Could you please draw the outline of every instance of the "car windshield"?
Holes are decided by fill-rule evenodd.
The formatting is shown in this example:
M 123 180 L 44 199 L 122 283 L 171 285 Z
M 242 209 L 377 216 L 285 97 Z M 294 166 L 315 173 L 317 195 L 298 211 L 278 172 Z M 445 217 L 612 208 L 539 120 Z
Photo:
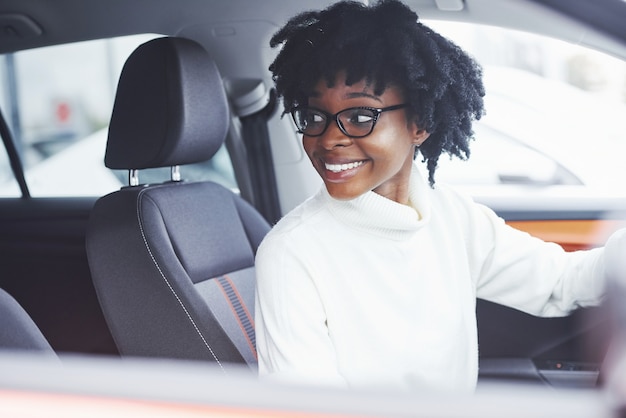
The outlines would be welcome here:
M 466 187 L 492 185 L 552 186 L 557 185 L 582 186 L 617 193 L 624 188 L 620 184 L 626 176 L 626 166 L 619 161 L 626 150 L 623 122 L 626 118 L 626 65 L 622 61 L 583 47 L 518 31 L 454 22 L 428 21 L 428 25 L 453 40 L 476 57 L 484 69 L 486 115 L 475 123 L 475 140 L 471 146 L 471 156 L 468 161 L 441 159 L 438 179 Z

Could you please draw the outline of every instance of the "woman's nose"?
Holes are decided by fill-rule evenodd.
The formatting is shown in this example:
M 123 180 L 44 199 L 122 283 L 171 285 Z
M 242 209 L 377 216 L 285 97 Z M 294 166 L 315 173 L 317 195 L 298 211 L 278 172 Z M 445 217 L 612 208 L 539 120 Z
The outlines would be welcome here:
M 318 139 L 321 146 L 328 150 L 338 147 L 349 146 L 352 142 L 352 138 L 348 137 L 340 128 L 337 121 L 332 121 L 329 125 L 326 130 Z

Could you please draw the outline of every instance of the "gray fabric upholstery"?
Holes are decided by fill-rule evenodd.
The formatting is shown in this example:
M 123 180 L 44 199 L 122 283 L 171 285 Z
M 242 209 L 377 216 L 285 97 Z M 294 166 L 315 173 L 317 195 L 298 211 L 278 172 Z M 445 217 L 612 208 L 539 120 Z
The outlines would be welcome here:
M 139 169 L 180 165 L 209 160 L 223 143 L 229 125 L 227 100 L 218 69 L 205 50 L 197 43 L 181 38 L 160 38 L 141 45 L 128 59 L 123 68 L 118 85 L 109 131 L 105 160 L 105 166 L 114 169 Z
M 249 309 L 254 306 L 254 269 L 250 268 L 200 282 L 195 285 L 196 290 L 208 301 L 217 320 L 224 329 L 232 330 L 229 335 L 234 344 L 242 355 L 248 364 L 256 363 L 256 345 L 254 331 L 254 312 Z M 233 301 L 224 295 L 232 286 L 234 290 Z M 244 309 L 239 315 L 234 312 L 238 309 Z M 240 302 L 240 307 L 236 302 Z
M 232 317 L 238 313 L 253 312 L 254 272 L 254 254 L 270 226 L 253 207 L 227 188 L 212 182 L 168 182 L 160 184 L 127 187 L 98 199 L 91 214 L 87 232 L 87 253 L 96 291 L 113 336 L 122 355 L 180 358 L 213 361 L 225 369 L 232 363 L 245 363 L 256 368 L 256 351 L 246 341 L 246 330 L 242 327 L 250 318 Z M 184 164 L 213 153 L 225 139 L 226 132 L 222 123 L 213 121 L 210 127 L 191 119 L 212 119 L 207 113 L 226 114 L 228 110 L 218 73 L 206 52 L 190 40 L 162 38 L 139 47 L 127 63 L 119 84 L 112 121 L 124 121 L 110 129 L 107 159 L 119 169 Z M 168 105 L 182 107 L 176 111 L 157 112 L 158 117 L 167 119 L 152 127 L 152 118 L 143 117 L 144 109 L 135 106 L 141 95 L 157 100 L 154 91 L 139 84 L 124 82 L 125 74 L 146 74 L 152 71 L 165 74 L 163 83 L 180 91 L 167 93 L 179 98 Z M 223 286 L 214 285 L 213 280 L 228 276 L 233 286 L 245 308 L 231 309 Z M 180 122 L 182 114 L 189 126 L 203 127 L 199 138 L 196 131 L 174 130 L 163 136 L 161 131 Z M 201 103 L 197 103 L 196 94 L 208 85 L 219 85 L 220 93 L 203 93 Z M 171 62 L 152 57 L 175 55 L 177 72 L 163 71 Z M 180 74 L 196 74 L 179 84 Z M 144 160 L 142 152 L 151 157 Z M 196 106 L 204 111 L 198 114 Z M 133 115 L 139 115 L 133 124 Z M 212 150 L 208 154 L 202 147 Z
M 0 290 L 0 349 L 7 350 L 31 350 L 38 351 L 49 354 L 54 354 L 54 351 L 44 336 L 28 314 L 14 298 L 1 288 Z

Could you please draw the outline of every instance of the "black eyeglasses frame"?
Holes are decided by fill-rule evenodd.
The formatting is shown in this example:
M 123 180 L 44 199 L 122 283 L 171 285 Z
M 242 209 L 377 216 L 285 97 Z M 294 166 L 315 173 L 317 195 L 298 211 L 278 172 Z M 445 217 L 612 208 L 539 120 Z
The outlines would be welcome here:
M 318 137 L 323 135 L 333 119 L 342 133 L 351 138 L 362 138 L 370 135 L 373 131 L 380 116 L 384 112 L 405 108 L 409 105 L 405 103 L 400 104 L 394 105 L 382 108 L 363 106 L 352 107 L 344 109 L 334 114 L 332 114 L 317 108 L 309 106 L 297 106 L 292 109 L 290 113 L 298 130 L 298 133 L 311 137 Z M 347 111 L 357 110 L 362 109 L 372 111 L 374 115 L 371 127 L 368 133 L 361 135 L 350 135 L 345 128 L 339 119 L 339 115 Z M 303 109 L 312 109 L 326 117 L 326 122 L 324 127 L 320 133 L 313 135 L 306 133 L 299 128 L 296 116 L 296 112 L 300 111 Z

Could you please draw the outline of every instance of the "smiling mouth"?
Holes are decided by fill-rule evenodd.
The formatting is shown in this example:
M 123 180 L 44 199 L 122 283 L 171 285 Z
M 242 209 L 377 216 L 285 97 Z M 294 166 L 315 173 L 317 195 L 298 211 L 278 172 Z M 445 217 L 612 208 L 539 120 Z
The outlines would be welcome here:
M 360 166 L 364 163 L 363 161 L 359 161 L 357 162 L 353 162 L 345 164 L 333 164 L 325 163 L 325 168 L 330 171 L 336 173 L 349 170 L 356 168 Z

